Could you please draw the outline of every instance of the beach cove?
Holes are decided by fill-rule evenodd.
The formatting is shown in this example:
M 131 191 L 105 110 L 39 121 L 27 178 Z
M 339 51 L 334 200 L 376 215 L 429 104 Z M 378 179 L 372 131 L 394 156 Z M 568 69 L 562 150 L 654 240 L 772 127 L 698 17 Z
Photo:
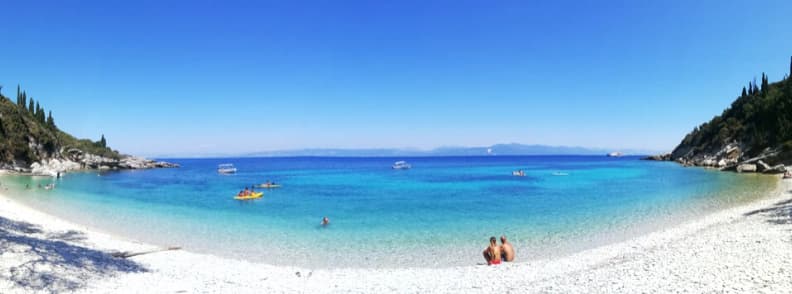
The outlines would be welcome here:
M 273 265 L 320 269 L 355 268 L 389 269 L 410 267 L 441 268 L 473 265 L 483 262 L 480 252 L 491 236 L 506 235 L 519 253 L 518 261 L 552 259 L 627 240 L 765 197 L 774 187 L 776 179 L 772 176 L 725 173 L 703 169 L 686 169 L 674 163 L 641 161 L 636 157 L 612 158 L 601 156 L 498 156 L 494 157 L 421 157 L 407 158 L 414 168 L 407 170 L 392 170 L 389 165 L 396 159 L 382 158 L 265 158 L 183 159 L 181 168 L 138 171 L 69 173 L 62 178 L 11 176 L 2 179 L 3 187 L 9 189 L 8 197 L 43 212 L 93 229 L 159 246 L 182 246 L 192 252 Z M 283 184 L 280 188 L 262 190 L 264 197 L 245 201 L 233 199 L 238 190 L 267 180 Z M 221 162 L 234 162 L 240 171 L 231 175 L 218 174 L 214 168 Z M 323 217 L 330 217 L 331 225 L 324 227 L 319 224 Z M 524 170 L 524 176 L 511 176 L 512 170 Z M 54 190 L 40 189 L 49 185 L 56 185 Z
M 625 241 L 586 250 L 562 257 L 520 261 L 499 266 L 472 265 L 437 268 L 410 267 L 377 269 L 365 268 L 318 268 L 272 265 L 191 252 L 190 248 L 139 255 L 124 259 L 110 256 L 115 252 L 145 252 L 164 248 L 97 231 L 41 212 L 19 203 L 4 195 L 0 207 L 3 252 L 0 256 L 0 293 L 52 292 L 69 291 L 91 293 L 173 293 L 177 292 L 198 293 L 232 292 L 243 293 L 293 293 L 472 292 L 489 293 L 497 291 L 528 292 L 599 292 L 782 292 L 792 287 L 792 276 L 789 271 L 792 260 L 790 212 L 792 208 L 792 183 L 779 180 L 778 186 L 761 199 L 713 213 Z

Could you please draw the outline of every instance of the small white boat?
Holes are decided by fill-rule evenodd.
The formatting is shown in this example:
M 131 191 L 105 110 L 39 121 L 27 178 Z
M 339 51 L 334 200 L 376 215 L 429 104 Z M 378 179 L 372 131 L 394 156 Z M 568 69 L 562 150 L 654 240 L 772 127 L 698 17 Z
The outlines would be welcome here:
M 229 174 L 236 173 L 237 171 L 237 169 L 232 165 L 234 164 L 219 164 L 218 167 L 217 172 L 223 174 Z
M 608 157 L 619 157 L 623 156 L 623 153 L 619 152 L 612 152 L 607 154 Z
M 393 169 L 410 169 L 411 167 L 411 165 L 407 163 L 405 162 L 407 161 L 396 161 L 392 166 Z
M 514 176 L 525 176 L 525 172 L 522 170 L 516 170 L 518 171 L 513 171 L 512 174 Z

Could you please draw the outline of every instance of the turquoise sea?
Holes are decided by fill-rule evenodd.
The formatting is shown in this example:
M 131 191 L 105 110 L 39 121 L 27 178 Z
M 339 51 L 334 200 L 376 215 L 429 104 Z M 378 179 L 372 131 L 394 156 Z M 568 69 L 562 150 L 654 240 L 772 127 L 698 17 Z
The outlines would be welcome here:
M 165 159 L 182 164 L 182 168 L 132 171 L 70 173 L 61 178 L 7 176 L 0 179 L 10 190 L 7 195 L 46 212 L 104 231 L 159 245 L 178 245 L 192 251 L 273 264 L 312 267 L 441 267 L 482 263 L 481 252 L 491 236 L 507 235 L 516 248 L 519 260 L 555 257 L 623 240 L 762 197 L 775 187 L 775 177 L 726 173 L 696 168 L 684 168 L 674 163 L 641 161 L 636 157 L 609 158 L 602 156 L 489 156 L 482 157 L 350 158 L 313 157 L 277 158 Z M 264 198 L 248 201 L 234 201 L 233 197 L 241 188 L 266 181 L 281 183 L 283 188 L 264 190 Z M 234 163 L 239 171 L 232 175 L 219 175 L 215 170 L 220 163 Z M 393 170 L 390 165 L 397 160 L 407 160 L 414 168 L 407 170 Z M 57 189 L 49 191 L 35 187 L 55 182 Z M 332 223 L 324 229 L 319 224 L 323 216 L 329 217 Z M 525 169 L 526 177 L 511 176 L 511 171 Z

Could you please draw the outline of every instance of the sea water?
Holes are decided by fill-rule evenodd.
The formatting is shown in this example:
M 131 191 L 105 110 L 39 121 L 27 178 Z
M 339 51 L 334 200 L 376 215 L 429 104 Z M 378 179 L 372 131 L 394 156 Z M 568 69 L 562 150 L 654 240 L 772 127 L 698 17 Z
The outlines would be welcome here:
M 775 187 L 776 178 L 759 175 L 741 175 L 696 168 L 684 168 L 674 163 L 642 161 L 635 157 L 612 158 L 601 156 L 487 156 L 483 157 L 348 158 L 299 157 L 279 158 L 168 159 L 180 164 L 182 168 L 110 172 L 72 172 L 59 179 L 40 177 L 5 177 L 0 180 L 13 191 L 9 196 L 47 212 L 98 230 L 164 246 L 181 246 L 191 251 L 272 264 L 311 267 L 441 267 L 482 263 L 481 253 L 491 236 L 506 235 L 516 248 L 519 260 L 556 257 L 623 240 L 762 197 Z M 269 180 L 283 185 L 279 189 L 262 189 L 264 198 L 241 201 L 232 198 L 239 190 Z M 217 164 L 232 163 L 238 168 L 237 174 L 225 175 L 216 173 Z M 413 169 L 395 171 L 391 166 L 397 160 L 407 160 Z M 36 187 L 53 182 L 57 189 L 47 190 Z M 326 215 L 331 224 L 324 228 L 320 223 Z M 525 170 L 525 176 L 512 176 L 514 170 Z

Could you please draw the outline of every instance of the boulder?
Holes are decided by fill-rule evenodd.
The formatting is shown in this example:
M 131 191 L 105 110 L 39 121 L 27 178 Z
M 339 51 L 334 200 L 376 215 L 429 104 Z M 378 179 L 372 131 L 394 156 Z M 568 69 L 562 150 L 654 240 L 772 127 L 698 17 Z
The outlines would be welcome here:
M 742 155 L 740 147 L 737 145 L 730 145 L 726 147 L 725 154 L 728 159 L 738 160 L 737 159 Z
M 770 174 L 782 174 L 786 172 L 787 171 L 785 166 L 783 164 L 780 164 L 773 166 L 763 171 L 763 173 Z
M 643 160 L 662 161 L 671 161 L 671 153 L 665 153 L 663 154 L 653 155 L 641 158 Z
M 756 164 L 757 166 L 757 171 L 760 172 L 764 172 L 771 169 L 771 167 L 763 161 L 762 160 L 758 160 Z
M 757 165 L 755 164 L 746 164 L 745 163 L 737 165 L 736 171 L 740 173 L 747 172 L 756 172 L 757 170 Z

